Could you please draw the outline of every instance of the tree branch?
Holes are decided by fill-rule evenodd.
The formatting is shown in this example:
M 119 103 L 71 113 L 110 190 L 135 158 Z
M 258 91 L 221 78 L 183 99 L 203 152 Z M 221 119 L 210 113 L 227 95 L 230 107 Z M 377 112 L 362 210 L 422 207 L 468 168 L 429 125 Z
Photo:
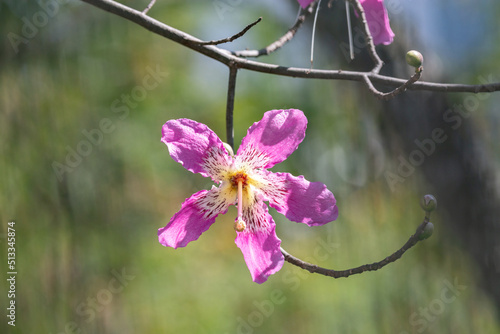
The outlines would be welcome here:
M 205 42 L 201 42 L 198 44 L 205 45 L 216 45 L 231 42 L 236 39 L 242 36 L 250 29 L 262 20 L 262 17 L 259 17 L 257 20 L 250 24 L 246 26 L 243 30 L 236 34 L 230 37 L 218 40 L 209 41 Z
M 364 81 L 370 91 L 379 99 L 388 100 L 405 91 L 420 78 L 423 70 L 421 66 L 420 70 L 415 73 L 410 79 L 400 86 L 393 90 L 389 92 L 385 93 L 381 92 L 374 87 L 368 76 L 365 76 L 363 81 Z
M 250 50 L 232 51 L 231 54 L 238 57 L 248 58 L 253 57 L 257 57 L 265 55 L 268 55 L 282 47 L 289 41 L 293 38 L 298 30 L 302 25 L 307 17 L 313 12 L 313 6 L 311 5 L 306 8 L 307 9 L 302 9 L 295 22 L 293 26 L 280 38 L 266 47 L 259 50 Z
M 367 271 L 375 271 L 380 269 L 390 263 L 397 261 L 408 250 L 417 244 L 420 240 L 420 238 L 426 226 L 429 222 L 429 215 L 428 211 L 423 221 L 418 227 L 415 232 L 401 248 L 389 256 L 378 262 L 364 265 L 350 269 L 337 271 L 337 270 L 328 269 L 312 264 L 303 261 L 291 255 L 282 248 L 280 249 L 286 261 L 307 271 L 335 278 L 348 277 L 355 274 L 360 274 Z
M 230 51 L 226 50 L 210 45 L 199 45 L 202 41 L 186 33 L 176 29 L 145 15 L 138 11 L 111 0 L 81 0 L 135 23 L 154 33 L 155 33 L 207 56 L 228 66 L 232 64 L 240 69 L 245 69 L 258 72 L 284 76 L 305 78 L 312 79 L 346 80 L 363 82 L 367 76 L 373 83 L 378 83 L 394 87 L 402 86 L 406 80 L 385 76 L 373 72 L 364 72 L 333 70 L 318 70 L 307 68 L 298 68 L 288 67 L 253 61 L 232 55 Z M 413 90 L 421 90 L 447 92 L 468 92 L 475 93 L 500 91 L 500 82 L 477 85 L 449 84 L 419 81 L 409 86 L 408 89 Z

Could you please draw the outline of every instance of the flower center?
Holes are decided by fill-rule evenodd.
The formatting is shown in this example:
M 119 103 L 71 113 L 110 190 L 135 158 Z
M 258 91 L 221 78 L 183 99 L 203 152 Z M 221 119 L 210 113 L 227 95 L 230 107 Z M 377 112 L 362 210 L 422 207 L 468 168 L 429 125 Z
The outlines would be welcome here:
M 248 184 L 248 176 L 246 173 L 242 172 L 238 172 L 231 176 L 230 180 L 231 184 L 234 188 L 238 187 L 239 183 L 242 183 L 243 188 L 247 186 Z

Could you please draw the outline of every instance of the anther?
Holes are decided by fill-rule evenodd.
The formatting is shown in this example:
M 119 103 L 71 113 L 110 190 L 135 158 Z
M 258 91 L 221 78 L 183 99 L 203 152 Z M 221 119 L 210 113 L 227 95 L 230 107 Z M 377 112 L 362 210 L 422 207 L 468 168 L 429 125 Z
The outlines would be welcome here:
M 234 229 L 238 232 L 243 232 L 245 230 L 246 226 L 246 224 L 243 220 L 239 219 L 234 224 Z

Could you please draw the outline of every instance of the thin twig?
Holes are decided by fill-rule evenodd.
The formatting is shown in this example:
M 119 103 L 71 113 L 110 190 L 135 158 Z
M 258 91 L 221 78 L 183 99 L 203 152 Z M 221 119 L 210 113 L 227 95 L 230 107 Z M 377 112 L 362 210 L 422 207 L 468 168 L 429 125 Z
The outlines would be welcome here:
M 393 90 L 389 92 L 385 93 L 381 92 L 374 87 L 368 76 L 364 76 L 364 81 L 370 91 L 379 99 L 388 100 L 405 91 L 413 84 L 420 79 L 423 70 L 422 66 L 410 79 L 400 86 Z
M 226 65 L 233 64 L 241 69 L 276 75 L 292 77 L 324 79 L 333 80 L 346 80 L 363 82 L 366 75 L 373 83 L 378 83 L 393 87 L 397 87 L 405 83 L 407 80 L 381 75 L 377 73 L 371 72 L 343 71 L 339 70 L 312 70 L 308 68 L 300 68 L 288 67 L 260 62 L 245 59 L 232 55 L 230 51 L 219 48 L 215 46 L 199 44 L 200 40 L 184 32 L 169 26 L 150 17 L 142 14 L 143 13 L 111 0 L 81 0 L 135 23 L 154 33 L 180 44 Z M 419 81 L 408 87 L 409 90 L 420 90 L 446 92 L 468 92 L 475 93 L 500 91 L 500 82 L 492 82 L 476 85 L 433 83 L 429 82 Z M 494 77 L 490 76 L 490 81 Z
M 303 261 L 291 255 L 282 248 L 280 249 L 286 261 L 294 265 L 313 273 L 317 273 L 323 275 L 335 278 L 348 277 L 355 274 L 360 274 L 367 271 L 375 271 L 380 269 L 390 263 L 394 262 L 400 258 L 401 258 L 404 253 L 415 245 L 420 241 L 419 238 L 429 221 L 427 213 L 426 216 L 415 232 L 401 248 L 389 256 L 378 262 L 364 265 L 350 269 L 337 271 L 337 270 L 328 269 L 312 264 Z
M 305 9 L 301 9 L 299 14 L 293 26 L 280 38 L 266 47 L 259 50 L 246 50 L 236 51 L 230 52 L 234 55 L 238 57 L 250 58 L 251 57 L 257 57 L 271 54 L 285 45 L 289 41 L 293 38 L 298 30 L 302 25 L 307 17 L 313 12 L 313 6 L 311 5 Z
M 148 11 L 152 8 L 156 1 L 157 0 L 151 0 L 147 7 L 142 11 L 142 14 L 146 15 Z
M 230 37 L 218 40 L 206 41 L 198 43 L 201 45 L 217 45 L 225 43 L 231 42 L 236 39 L 241 37 L 242 36 L 250 29 L 262 20 L 262 17 L 259 17 L 257 20 L 250 24 L 246 26 L 243 30 L 236 34 Z
M 364 33 L 367 43 L 368 51 L 371 57 L 375 64 L 372 72 L 378 74 L 383 65 L 383 62 L 378 55 L 376 51 L 372 36 L 371 35 L 364 10 L 359 0 L 345 0 L 350 2 L 354 7 L 356 11 L 357 11 L 364 29 L 363 33 Z
M 227 95 L 226 116 L 226 141 L 231 147 L 234 152 L 234 132 L 233 119 L 234 103 L 236 82 L 237 68 L 236 66 L 229 66 L 229 70 L 228 91 Z

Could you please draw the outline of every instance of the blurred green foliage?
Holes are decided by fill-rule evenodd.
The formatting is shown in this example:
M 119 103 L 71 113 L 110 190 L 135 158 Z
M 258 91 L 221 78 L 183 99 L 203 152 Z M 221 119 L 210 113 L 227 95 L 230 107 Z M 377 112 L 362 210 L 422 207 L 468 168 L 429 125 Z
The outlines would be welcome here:
M 6 233 L 7 221 L 16 221 L 17 277 L 16 296 L 17 316 L 15 329 L 1 320 L 1 333 L 276 333 L 499 333 L 494 307 L 482 290 L 477 287 L 474 264 L 456 241 L 440 225 L 440 213 L 433 214 L 434 236 L 411 249 L 402 259 L 377 272 L 337 280 L 308 273 L 287 263 L 263 285 L 253 283 L 234 239 L 233 222 L 236 212 L 234 207 L 197 241 L 178 251 L 160 246 L 155 232 L 169 221 L 184 199 L 197 190 L 210 188 L 212 182 L 185 170 L 170 158 L 166 146 L 160 142 L 161 126 L 168 119 L 187 117 L 206 124 L 224 139 L 227 68 L 115 16 L 78 1 L 68 1 L 15 53 L 9 38 L 3 38 L 0 73 L 0 163 L 1 177 L 0 210 L 2 233 Z M 327 226 L 311 228 L 288 221 L 272 210 L 283 247 L 292 254 L 325 267 L 342 269 L 378 261 L 402 246 L 425 216 L 419 206 L 418 173 L 391 193 L 381 172 L 389 165 L 377 138 L 376 117 L 378 110 L 373 110 L 373 98 L 354 83 L 300 80 L 239 71 L 235 110 L 235 143 L 239 142 L 251 124 L 259 119 L 266 110 L 291 107 L 303 110 L 309 119 L 307 136 L 297 152 L 273 170 L 285 171 L 327 184 L 337 197 L 341 217 Z M 296 16 L 291 2 L 281 3 L 276 7 L 239 1 L 221 17 L 211 2 L 158 1 L 150 15 L 172 26 L 208 40 L 229 36 L 257 17 L 265 19 L 230 49 L 265 46 L 286 30 Z M 22 34 L 24 18 L 30 19 L 42 9 L 34 2 L 3 1 L 0 11 L 2 34 Z M 287 47 L 263 61 L 308 67 L 308 25 Z M 54 168 L 54 162 L 66 165 L 73 149 L 87 153 L 73 167 L 58 173 Z M 140 90 L 148 73 L 158 70 L 164 74 L 155 88 Z M 332 65 L 320 44 L 316 51 L 319 67 Z M 5 314 L 7 284 L 2 279 L 0 301 Z M 122 94 L 144 96 L 127 105 Z M 125 1 L 135 8 L 144 8 L 148 1 Z M 2 274 L 7 272 L 5 254 L 0 263 Z M 92 133 L 97 144 L 83 145 L 91 140 L 84 133 Z M 2 255 L 6 252 L 5 234 L 1 234 Z

